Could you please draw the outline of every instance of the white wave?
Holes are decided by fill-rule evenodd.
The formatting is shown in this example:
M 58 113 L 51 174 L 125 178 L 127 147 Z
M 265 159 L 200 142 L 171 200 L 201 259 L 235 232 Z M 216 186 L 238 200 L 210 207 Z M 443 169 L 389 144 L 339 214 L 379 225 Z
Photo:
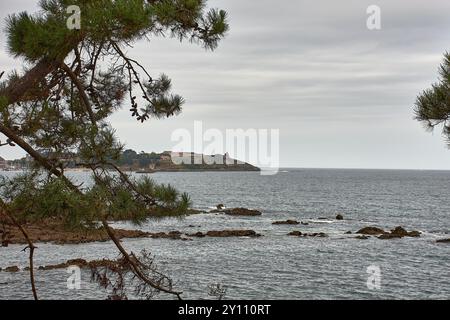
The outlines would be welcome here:
M 306 222 L 312 223 L 316 223 L 321 224 L 319 223 L 326 224 L 330 224 L 335 222 L 336 221 L 328 220 L 309 220 Z

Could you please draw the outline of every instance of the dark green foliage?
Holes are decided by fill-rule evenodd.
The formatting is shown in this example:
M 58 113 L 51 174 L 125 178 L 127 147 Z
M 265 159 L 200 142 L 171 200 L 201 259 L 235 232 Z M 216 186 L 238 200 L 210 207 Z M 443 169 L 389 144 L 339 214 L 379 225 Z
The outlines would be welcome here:
M 4 177 L 0 178 L 0 197 L 8 203 L 10 209 L 22 213 L 19 217 L 23 221 L 40 221 L 51 218 L 58 219 L 71 228 L 84 228 L 95 225 L 100 216 L 113 220 L 130 220 L 138 225 L 147 219 L 153 217 L 181 216 L 186 214 L 192 202 L 187 194 L 180 194 L 171 185 L 159 185 L 149 178 L 145 178 L 137 181 L 130 178 L 125 179 L 119 175 L 112 175 L 95 172 L 92 186 L 86 186 L 81 194 L 69 189 L 62 179 L 49 177 L 38 171 L 31 171 L 9 179 Z
M 138 0 L 41 0 L 40 5 L 44 13 L 34 16 L 24 12 L 9 17 L 7 26 L 9 51 L 16 57 L 23 57 L 33 62 L 44 57 L 64 57 L 69 52 L 73 45 L 72 41 L 80 37 L 88 41 L 99 43 L 103 41 L 132 42 L 146 36 L 169 34 L 181 40 L 187 39 L 201 43 L 205 48 L 215 49 L 229 28 L 226 21 L 227 15 L 225 11 L 213 9 L 205 13 L 206 0 L 156 0 L 152 1 Z M 80 6 L 82 17 L 81 30 L 70 30 L 66 28 L 66 21 L 69 16 L 65 9 L 72 5 Z
M 191 199 L 170 186 L 161 186 L 148 179 L 137 181 L 122 172 L 116 165 L 137 163 L 145 167 L 157 160 L 156 156 L 123 152 L 123 145 L 119 142 L 109 121 L 112 114 L 125 105 L 138 122 L 169 117 L 179 114 L 185 99 L 172 93 L 172 83 L 168 76 L 152 77 L 142 65 L 128 56 L 126 49 L 139 39 L 164 36 L 195 42 L 209 49 L 215 49 L 228 30 L 227 13 L 216 9 L 207 10 L 205 0 L 40 0 L 41 11 L 34 15 L 24 12 L 7 17 L 7 49 L 14 56 L 36 65 L 44 61 L 52 62 L 53 70 L 24 93 L 18 102 L 9 105 L 8 99 L 0 94 L 0 123 L 11 130 L 26 143 L 44 157 L 44 161 L 61 172 L 62 178 L 55 174 L 44 174 L 43 167 L 51 170 L 40 161 L 36 161 L 28 173 L 11 180 L 2 180 L 0 196 L 10 207 L 28 219 L 57 218 L 72 226 L 86 227 L 106 217 L 110 219 L 128 219 L 138 223 L 149 217 L 181 216 L 187 213 Z M 76 166 L 91 168 L 94 183 L 90 186 L 72 184 L 64 177 L 64 169 Z M 69 15 L 66 8 L 75 4 L 81 8 L 81 30 L 69 30 L 66 25 Z M 0 84 L 0 93 L 20 82 L 21 75 L 13 73 Z
M 32 16 L 25 12 L 19 14 L 10 16 L 7 22 L 8 48 L 11 53 L 16 57 L 23 57 L 32 62 L 36 61 L 44 57 L 59 58 L 64 58 L 71 49 L 71 43 L 67 42 L 70 36 L 71 31 L 63 27 L 65 20 L 61 17 L 51 16 L 47 17 L 37 16 Z
M 417 99 L 415 106 L 416 119 L 425 123 L 427 129 L 432 130 L 441 124 L 443 129 L 443 134 L 450 146 L 450 65 L 450 53 L 446 53 L 443 64 L 440 66 L 439 73 L 439 82 L 432 85 L 430 89 L 425 90 Z

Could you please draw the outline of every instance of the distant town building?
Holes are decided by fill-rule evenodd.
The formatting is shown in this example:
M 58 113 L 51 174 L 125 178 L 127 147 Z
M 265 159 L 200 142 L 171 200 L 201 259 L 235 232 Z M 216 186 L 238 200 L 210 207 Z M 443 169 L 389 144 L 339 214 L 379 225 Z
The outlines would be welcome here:
M 5 169 L 8 167 L 8 164 L 6 160 L 1 157 L 0 158 L 0 170 Z
M 160 156 L 160 160 L 163 161 L 171 161 L 172 156 L 172 152 L 170 151 L 167 151 L 163 152 Z

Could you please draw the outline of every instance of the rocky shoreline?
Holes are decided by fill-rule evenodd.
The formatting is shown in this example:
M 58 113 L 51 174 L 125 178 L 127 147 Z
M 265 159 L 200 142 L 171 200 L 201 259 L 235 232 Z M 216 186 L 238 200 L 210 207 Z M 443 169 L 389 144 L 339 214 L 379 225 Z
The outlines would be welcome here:
M 107 267 L 111 264 L 117 262 L 108 259 L 94 260 L 89 262 L 83 259 L 72 259 L 63 263 L 52 265 L 41 266 L 37 267 L 37 270 L 44 271 L 63 269 L 67 269 L 69 267 L 77 266 L 81 268 L 96 268 Z M 0 267 L 0 272 L 16 273 L 22 271 L 29 271 L 29 266 L 22 269 L 17 266 L 10 266 L 3 269 Z
M 24 226 L 33 242 L 38 243 L 50 243 L 59 245 L 70 244 L 81 244 L 95 242 L 106 242 L 111 240 L 103 228 L 91 230 L 68 230 L 57 221 L 53 220 L 47 220 L 42 222 L 25 224 Z M 253 230 L 214 230 L 203 232 L 196 232 L 176 231 L 152 233 L 139 230 L 135 230 L 113 229 L 118 239 L 136 239 L 140 238 L 163 239 L 191 241 L 195 238 L 217 238 L 240 237 L 255 238 L 263 236 Z M 406 237 L 417 238 L 421 236 L 420 231 L 408 231 L 404 228 L 399 226 L 388 232 L 380 228 L 372 226 L 367 226 L 355 232 L 349 231 L 344 234 L 348 235 L 355 234 L 354 238 L 364 240 L 374 237 L 381 240 L 398 239 Z M 219 204 L 215 209 L 208 212 L 191 210 L 190 214 L 212 213 L 232 216 L 255 217 L 261 216 L 262 212 L 258 210 L 243 208 L 225 208 L 224 204 Z M 3 228 L 0 227 L 1 246 L 5 247 L 11 244 L 26 244 L 27 242 L 18 228 L 3 222 Z M 324 238 L 329 236 L 326 233 L 318 231 L 308 233 L 303 230 L 292 230 L 286 235 L 300 237 L 313 237 Z M 272 225 L 281 227 L 298 226 L 308 226 L 309 222 L 298 221 L 291 219 L 281 221 L 273 221 Z M 343 214 L 338 214 L 335 218 L 336 222 L 344 220 Z M 450 239 L 438 239 L 436 243 L 450 243 Z
M 61 223 L 53 220 L 47 220 L 47 221 L 35 223 L 28 223 L 23 225 L 32 241 L 36 243 L 71 244 L 80 244 L 94 242 L 105 242 L 110 240 L 110 239 L 106 231 L 102 228 L 81 230 L 77 229 L 73 230 L 65 228 Z M 20 230 L 14 225 L 3 223 L 3 227 L 0 227 L 1 246 L 5 247 L 11 244 L 27 244 L 27 242 Z M 149 237 L 149 233 L 137 230 L 112 229 L 118 239 L 133 238 L 142 238 Z

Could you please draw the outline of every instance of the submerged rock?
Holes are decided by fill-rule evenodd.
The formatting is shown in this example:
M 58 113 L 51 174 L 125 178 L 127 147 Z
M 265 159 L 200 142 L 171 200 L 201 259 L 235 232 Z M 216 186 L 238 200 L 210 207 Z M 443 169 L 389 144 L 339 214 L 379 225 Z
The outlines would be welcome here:
M 194 209 L 188 209 L 186 213 L 188 215 L 195 215 L 207 213 L 205 211 Z
M 205 236 L 212 237 L 260 237 L 261 235 L 256 233 L 254 230 L 225 230 L 221 231 L 208 231 Z
M 344 218 L 342 214 L 338 214 L 336 217 L 336 220 L 344 220 Z
M 309 234 L 308 236 L 313 237 L 328 237 L 328 235 L 322 232 L 318 233 Z
M 448 239 L 440 239 L 435 242 L 437 243 L 450 243 L 450 238 Z
M 355 239 L 366 240 L 370 238 L 370 237 L 364 235 L 360 235 L 360 236 L 355 237 Z
M 227 209 L 220 211 L 227 215 L 238 216 L 259 216 L 263 214 L 261 212 L 257 210 L 253 210 L 244 208 L 235 208 L 231 209 Z
M 386 233 L 387 234 L 383 234 L 378 237 L 378 239 L 384 240 L 395 239 L 399 239 L 404 237 L 396 234 Z
M 257 233 L 253 230 L 224 230 L 220 231 L 209 231 L 205 233 L 199 232 L 192 234 L 186 234 L 187 236 L 192 237 L 202 238 L 207 237 L 260 237 L 261 235 Z
M 293 220 L 288 220 L 284 221 L 276 221 L 271 224 L 275 225 L 296 225 L 300 224 L 300 222 Z
M 293 231 L 288 234 L 289 236 L 306 237 L 328 237 L 328 235 L 322 232 L 318 233 L 313 233 L 309 234 L 307 233 L 303 233 L 299 231 Z

